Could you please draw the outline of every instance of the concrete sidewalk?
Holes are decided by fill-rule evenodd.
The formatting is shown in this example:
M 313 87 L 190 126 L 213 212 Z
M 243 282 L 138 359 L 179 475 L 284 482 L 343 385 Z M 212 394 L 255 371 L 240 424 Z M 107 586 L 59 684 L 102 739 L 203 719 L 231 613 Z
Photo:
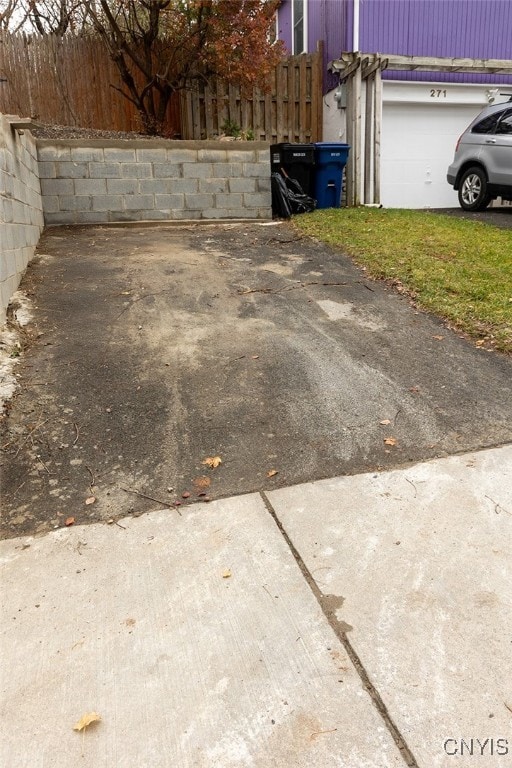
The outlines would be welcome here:
M 512 753 L 510 667 L 512 643 L 511 601 L 512 445 L 409 466 L 405 469 L 344 477 L 200 504 L 123 519 L 115 523 L 63 528 L 40 537 L 17 538 L 0 542 L 2 569 L 2 727 L 0 763 L 9 768 L 235 768 L 307 768 L 384 768 L 407 765 L 434 768 L 456 765 L 509 766 Z M 72 729 L 81 716 L 95 710 L 102 718 L 82 735 Z

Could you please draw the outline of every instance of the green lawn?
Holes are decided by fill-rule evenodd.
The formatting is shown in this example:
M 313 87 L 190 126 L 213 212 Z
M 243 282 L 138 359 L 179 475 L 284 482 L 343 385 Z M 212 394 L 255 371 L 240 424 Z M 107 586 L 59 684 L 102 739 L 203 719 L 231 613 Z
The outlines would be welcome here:
M 405 289 L 418 305 L 445 318 L 455 327 L 499 350 L 512 354 L 512 230 L 500 229 L 480 222 L 421 211 L 359 208 L 321 210 L 295 217 L 292 223 L 302 232 L 338 248 L 367 270 L 369 275 L 391 281 L 401 290 Z

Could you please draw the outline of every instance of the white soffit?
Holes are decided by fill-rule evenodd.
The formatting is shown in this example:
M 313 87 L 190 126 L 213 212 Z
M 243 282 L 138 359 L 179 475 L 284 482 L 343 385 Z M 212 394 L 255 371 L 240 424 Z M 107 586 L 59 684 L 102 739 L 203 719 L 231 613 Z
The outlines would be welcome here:
M 512 85 L 501 84 L 472 84 L 429 82 L 395 81 L 383 80 L 383 103 L 428 103 L 435 107 L 446 105 L 465 104 L 483 107 L 491 103 L 507 102 L 512 94 Z

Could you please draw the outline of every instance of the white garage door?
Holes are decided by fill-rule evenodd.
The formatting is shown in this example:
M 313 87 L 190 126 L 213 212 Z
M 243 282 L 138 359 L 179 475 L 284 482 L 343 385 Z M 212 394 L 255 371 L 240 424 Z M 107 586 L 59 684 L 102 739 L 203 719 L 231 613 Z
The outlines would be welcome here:
M 481 105 L 425 103 L 383 104 L 381 151 L 381 196 L 384 207 L 427 208 L 458 207 L 457 194 L 446 181 L 447 168 L 453 159 L 456 142 L 462 132 L 480 111 Z

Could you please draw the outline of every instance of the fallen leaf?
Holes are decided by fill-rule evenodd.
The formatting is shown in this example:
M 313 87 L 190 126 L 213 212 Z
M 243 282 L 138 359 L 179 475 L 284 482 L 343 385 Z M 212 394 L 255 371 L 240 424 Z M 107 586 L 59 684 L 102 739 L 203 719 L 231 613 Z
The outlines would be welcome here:
M 68 517 L 67 519 L 66 517 L 65 524 L 66 526 L 70 526 L 74 524 L 75 522 L 75 518 L 73 517 Z
M 444 336 L 442 335 L 433 335 L 432 339 L 433 338 L 440 341 L 444 339 Z
M 73 726 L 73 730 L 81 731 L 83 730 L 93 723 L 101 721 L 101 716 L 94 712 L 90 712 L 82 716 L 82 718 Z
M 197 489 L 201 488 L 201 489 L 209 487 L 211 483 L 211 479 L 207 476 L 202 476 L 195 478 L 193 481 L 194 487 L 195 485 Z
M 213 456 L 215 457 L 208 457 L 202 461 L 202 464 L 208 466 L 212 468 L 216 468 L 222 463 L 222 459 L 218 456 Z
M 266 473 L 266 475 L 269 479 L 270 478 L 278 474 L 278 470 L 272 469 Z
M 191 496 L 190 492 L 186 491 L 184 491 L 181 495 L 183 499 L 187 499 Z
M 388 419 L 384 419 L 379 422 L 382 425 L 389 425 L 391 422 L 392 421 Z
M 251 359 L 255 360 L 259 359 L 259 355 L 253 355 L 252 354 Z
M 85 503 L 86 505 L 90 505 L 96 502 L 96 498 L 93 496 L 86 498 Z
M 397 443 L 397 439 L 392 437 L 389 437 L 384 439 L 384 444 L 392 446 L 395 446 Z
M 478 347 L 484 345 L 485 341 L 485 340 L 481 339 L 483 340 L 477 340 L 475 343 L 476 346 Z
M 133 626 L 136 624 L 136 620 L 135 619 L 130 617 L 131 618 L 127 618 L 124 623 L 125 623 L 126 626 Z
M 232 575 L 231 571 L 229 569 L 225 569 L 222 573 L 222 578 L 226 579 L 231 577 Z
M 415 393 L 419 393 L 420 391 L 420 390 L 419 386 L 414 386 L 410 388 L 409 387 L 409 391 Z

